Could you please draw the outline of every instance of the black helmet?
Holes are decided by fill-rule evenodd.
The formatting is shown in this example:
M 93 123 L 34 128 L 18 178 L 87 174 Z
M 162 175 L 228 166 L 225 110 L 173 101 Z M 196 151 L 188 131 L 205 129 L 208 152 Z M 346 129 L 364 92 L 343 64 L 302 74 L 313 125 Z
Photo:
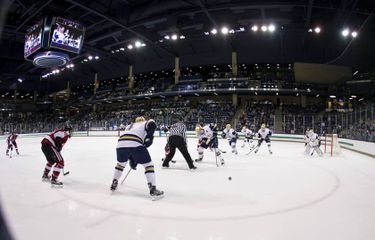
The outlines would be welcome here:
M 64 130 L 67 131 L 72 131 L 72 129 L 73 129 L 71 124 L 70 121 L 68 121 L 65 123 Z

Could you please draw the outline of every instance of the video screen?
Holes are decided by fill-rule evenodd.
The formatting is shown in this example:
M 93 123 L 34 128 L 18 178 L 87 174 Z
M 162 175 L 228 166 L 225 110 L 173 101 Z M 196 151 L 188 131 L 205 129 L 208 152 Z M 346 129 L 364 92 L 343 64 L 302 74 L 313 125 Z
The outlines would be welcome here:
M 30 56 L 32 54 L 36 51 L 41 48 L 42 42 L 42 36 L 43 24 L 43 20 L 40 21 L 28 30 L 25 36 L 24 55 L 26 57 Z
M 52 35 L 50 45 L 52 47 L 57 48 L 78 54 L 79 53 L 83 43 L 84 34 L 85 30 L 84 26 L 76 22 L 58 17 L 55 23 L 52 28 Z

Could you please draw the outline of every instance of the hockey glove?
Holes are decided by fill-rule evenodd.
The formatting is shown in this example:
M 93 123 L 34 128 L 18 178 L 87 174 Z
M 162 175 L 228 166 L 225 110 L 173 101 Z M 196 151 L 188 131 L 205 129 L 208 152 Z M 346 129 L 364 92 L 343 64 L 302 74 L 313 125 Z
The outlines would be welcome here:
M 149 137 L 146 137 L 144 141 L 144 146 L 147 148 L 152 145 L 153 141 L 153 136 Z
M 226 136 L 227 135 L 223 132 L 221 135 L 222 138 L 224 139 Z

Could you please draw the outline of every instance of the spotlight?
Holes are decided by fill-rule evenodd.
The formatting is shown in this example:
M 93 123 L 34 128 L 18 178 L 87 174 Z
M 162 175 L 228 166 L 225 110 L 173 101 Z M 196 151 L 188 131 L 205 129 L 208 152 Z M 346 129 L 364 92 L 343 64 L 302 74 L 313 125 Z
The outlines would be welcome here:
M 275 31 L 275 26 L 272 24 L 268 26 L 268 31 L 273 32 Z
M 265 32 L 267 31 L 267 26 L 263 25 L 261 28 L 262 31 Z
M 130 44 L 126 47 L 130 50 L 133 49 L 133 45 L 131 44 Z
M 359 34 L 355 31 L 354 30 L 351 34 L 353 38 L 356 38 L 358 35 Z
M 88 56 L 88 60 L 92 60 L 94 58 L 92 56 Z
M 86 59 L 82 60 L 85 62 L 88 62 L 88 60 Z
M 178 38 L 176 34 L 173 34 L 171 37 L 172 40 L 177 40 L 177 38 Z
M 141 47 L 145 47 L 146 45 L 147 44 L 143 43 L 142 42 Z
M 233 29 L 229 30 L 229 32 L 230 34 L 234 34 L 236 32 L 234 31 L 236 30 Z
M 253 25 L 251 29 L 253 32 L 259 31 L 258 30 L 258 26 L 257 25 Z
M 313 32 L 313 29 L 309 28 L 311 29 L 308 29 L 308 32 Z
M 240 27 L 240 31 L 243 32 L 245 31 L 245 28 L 244 27 Z
M 344 37 L 347 37 L 349 34 L 349 29 L 345 29 L 341 32 Z
M 319 34 L 321 32 L 321 28 L 320 27 L 316 27 L 314 30 L 315 33 Z
M 215 35 L 216 33 L 217 35 L 217 30 L 215 28 L 211 30 L 211 33 Z
M 99 56 L 95 56 L 95 60 L 98 60 L 99 58 Z
M 135 44 L 136 49 L 137 48 L 141 47 L 141 42 L 140 41 L 136 41 Z M 173 35 L 172 38 L 173 40 Z
M 333 99 L 337 98 L 336 97 L 335 95 L 330 95 L 329 97 Z
M 171 38 L 169 37 L 171 36 L 167 35 L 163 37 L 168 40 Z
M 22 78 L 18 78 L 17 81 L 21 83 L 23 82 L 23 79 Z
M 185 37 L 186 36 L 182 35 L 181 34 L 180 39 L 185 39 Z
M 124 51 L 125 49 L 124 48 L 120 48 L 120 51 Z
M 70 64 L 70 67 L 73 68 L 76 66 L 74 64 Z
M 228 34 L 229 31 L 227 27 L 223 27 L 221 30 L 221 33 L 225 35 Z
M 209 35 L 209 32 L 204 32 L 204 35 Z

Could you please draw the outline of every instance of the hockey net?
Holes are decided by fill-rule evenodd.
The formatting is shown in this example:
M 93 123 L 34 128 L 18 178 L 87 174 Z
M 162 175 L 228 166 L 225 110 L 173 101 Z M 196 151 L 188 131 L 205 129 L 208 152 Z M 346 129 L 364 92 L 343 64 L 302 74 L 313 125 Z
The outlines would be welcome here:
M 323 137 L 324 141 L 324 152 L 325 154 L 329 154 L 331 157 L 337 155 L 341 154 L 341 149 L 338 140 L 338 138 L 337 134 L 327 134 Z

